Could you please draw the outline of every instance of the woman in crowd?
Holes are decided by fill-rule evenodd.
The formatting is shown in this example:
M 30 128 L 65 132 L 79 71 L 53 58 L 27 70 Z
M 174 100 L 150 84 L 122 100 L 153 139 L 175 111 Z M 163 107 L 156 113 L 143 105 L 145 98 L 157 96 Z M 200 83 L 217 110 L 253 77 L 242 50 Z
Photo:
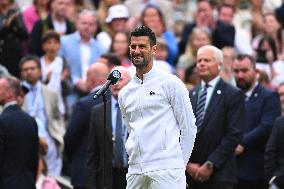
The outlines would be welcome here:
M 14 0 L 0 0 L 0 64 L 6 67 L 11 74 L 18 77 L 20 76 L 18 64 L 20 59 L 24 56 L 23 44 L 22 46 L 23 41 L 27 39 L 28 34 L 23 22 L 22 15 Z
M 194 28 L 191 35 L 190 36 L 186 45 L 186 49 L 185 53 L 180 56 L 178 60 L 177 67 L 177 74 L 183 81 L 184 75 L 184 73 L 187 68 L 193 66 L 196 62 L 196 60 L 197 50 L 201 47 L 205 45 L 211 44 L 211 37 L 207 30 L 206 30 L 202 28 Z
M 284 46 L 282 34 L 282 29 L 281 25 L 276 18 L 275 14 L 273 13 L 266 13 L 265 15 L 264 13 L 263 19 L 264 27 L 263 34 L 261 34 L 255 37 L 252 44 L 253 48 L 255 49 L 259 46 L 258 44 L 264 35 L 268 35 L 272 37 L 276 44 L 277 55 L 277 59 L 283 60 L 283 46 Z
M 25 24 L 26 28 L 29 33 L 31 33 L 33 27 L 36 21 L 37 21 L 40 19 L 45 19 L 47 16 L 49 12 L 49 0 L 33 0 L 33 4 L 25 9 L 23 12 L 23 20 Z
M 131 61 L 129 57 L 129 48 L 128 39 L 129 37 L 127 32 L 119 32 L 115 33 L 112 40 L 111 51 L 111 52 L 116 54 L 119 58 L 122 66 L 129 67 L 132 65 Z
M 283 78 L 284 70 L 284 61 L 278 59 L 277 46 L 275 41 L 272 36 L 268 35 L 264 35 L 259 42 L 259 44 L 256 51 L 256 67 L 260 70 L 266 72 L 266 73 L 271 81 L 272 85 L 276 87 L 282 82 L 284 81 L 284 76 Z
M 178 48 L 176 42 L 176 40 L 174 34 L 166 29 L 166 26 L 163 14 L 159 8 L 153 5 L 149 5 L 145 7 L 145 8 L 142 12 L 141 16 L 141 20 L 142 24 L 152 29 L 155 33 L 157 37 L 161 37 L 165 39 L 168 45 L 169 52 L 167 60 L 171 65 L 174 65 L 174 62 L 177 57 L 178 53 Z

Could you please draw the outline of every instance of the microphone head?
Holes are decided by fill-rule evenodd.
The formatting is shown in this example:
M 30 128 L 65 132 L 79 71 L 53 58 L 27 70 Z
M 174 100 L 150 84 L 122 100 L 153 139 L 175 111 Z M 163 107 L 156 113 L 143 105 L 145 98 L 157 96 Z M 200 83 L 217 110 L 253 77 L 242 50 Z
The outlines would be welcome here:
M 117 70 L 113 70 L 109 75 L 107 79 L 108 80 L 110 80 L 112 85 L 116 84 L 117 82 L 121 77 L 121 73 Z

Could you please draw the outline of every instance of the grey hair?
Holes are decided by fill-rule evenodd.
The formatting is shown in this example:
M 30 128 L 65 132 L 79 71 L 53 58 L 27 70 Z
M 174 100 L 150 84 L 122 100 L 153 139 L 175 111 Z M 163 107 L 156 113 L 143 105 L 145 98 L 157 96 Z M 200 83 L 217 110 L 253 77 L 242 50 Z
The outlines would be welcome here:
M 84 9 L 81 11 L 80 12 L 78 16 L 78 18 L 82 16 L 83 15 L 90 15 L 96 17 L 97 17 L 97 14 L 95 10 L 89 9 Z
M 206 49 L 213 51 L 213 55 L 215 60 L 219 63 L 222 64 L 224 59 L 222 51 L 218 48 L 214 46 L 210 45 L 205 45 L 198 49 L 197 54 L 197 55 L 202 51 Z

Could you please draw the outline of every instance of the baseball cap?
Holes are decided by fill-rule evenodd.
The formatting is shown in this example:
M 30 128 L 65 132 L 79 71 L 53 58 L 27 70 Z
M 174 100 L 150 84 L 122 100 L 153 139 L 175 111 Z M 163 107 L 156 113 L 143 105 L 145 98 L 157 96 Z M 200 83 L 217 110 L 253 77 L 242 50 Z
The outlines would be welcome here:
M 108 11 L 108 15 L 106 19 L 106 22 L 109 23 L 113 21 L 113 19 L 119 18 L 123 18 L 128 19 L 129 17 L 129 12 L 127 6 L 126 6 L 122 4 L 116 4 L 118 5 L 114 5 L 110 7 Z

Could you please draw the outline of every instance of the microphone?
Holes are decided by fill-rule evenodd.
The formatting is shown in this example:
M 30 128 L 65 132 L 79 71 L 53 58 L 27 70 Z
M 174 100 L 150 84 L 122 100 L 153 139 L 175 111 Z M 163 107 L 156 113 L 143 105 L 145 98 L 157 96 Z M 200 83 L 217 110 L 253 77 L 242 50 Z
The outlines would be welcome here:
M 121 77 L 121 73 L 117 70 L 113 70 L 109 75 L 106 82 L 105 83 L 99 91 L 97 91 L 93 98 L 96 99 L 107 91 L 110 85 L 113 85 L 117 83 L 117 82 Z

